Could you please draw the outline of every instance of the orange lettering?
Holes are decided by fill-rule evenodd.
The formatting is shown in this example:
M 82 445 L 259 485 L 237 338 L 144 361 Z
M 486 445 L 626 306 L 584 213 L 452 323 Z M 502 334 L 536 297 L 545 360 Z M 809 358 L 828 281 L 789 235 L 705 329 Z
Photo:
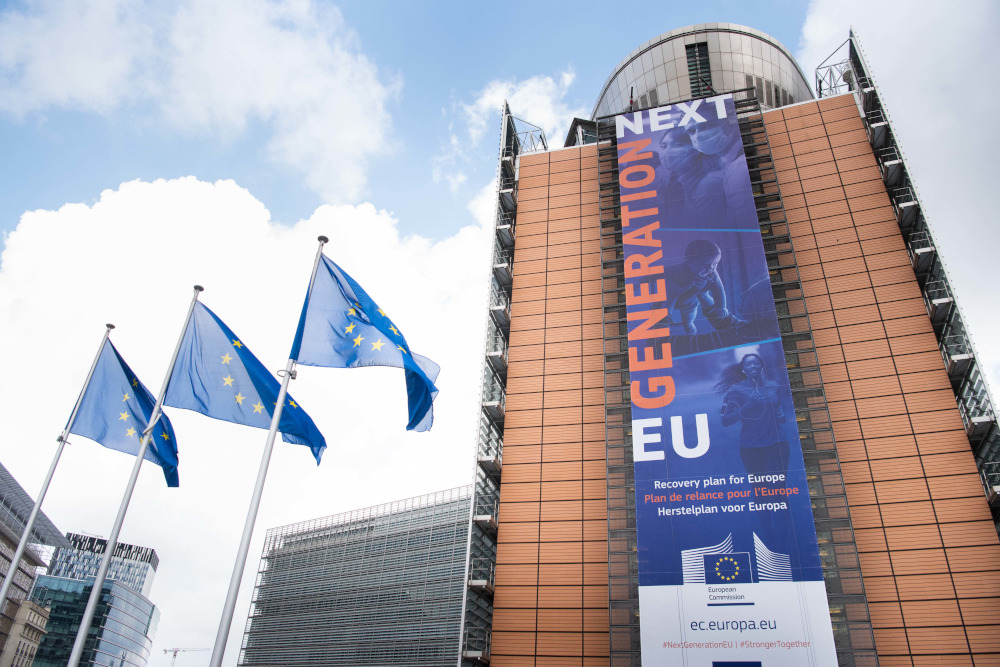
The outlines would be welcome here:
M 626 283 L 626 289 L 631 288 L 631 291 L 626 294 L 628 304 L 641 304 L 658 302 L 665 300 L 665 281 L 662 279 L 658 279 L 653 283 L 640 282 L 634 283 Z M 651 290 L 651 285 L 655 286 L 656 290 Z
M 661 247 L 661 243 L 653 237 L 652 232 L 660 227 L 659 222 L 657 221 L 644 226 L 636 230 L 625 233 L 622 240 L 626 244 L 650 247 Z
M 629 371 L 642 371 L 667 368 L 672 368 L 672 361 L 671 346 L 669 342 L 661 342 L 660 347 L 660 357 L 655 356 L 656 350 L 654 347 L 644 346 L 641 348 L 629 346 Z M 640 349 L 643 351 L 643 356 L 640 360 L 638 353 Z
M 662 266 L 652 266 L 653 263 L 659 261 L 662 257 L 662 251 L 656 251 L 650 255 L 634 254 L 627 256 L 624 263 L 625 277 L 628 278 L 657 274 L 661 274 L 665 271 Z
M 629 142 L 618 143 L 619 156 L 619 164 L 627 162 L 651 158 L 652 152 L 638 153 L 638 151 L 651 145 L 651 138 L 647 138 Z M 626 151 L 624 155 L 621 154 L 622 149 Z
M 665 327 L 658 329 L 653 327 L 668 317 L 668 308 L 662 308 L 639 311 L 634 311 L 627 314 L 628 321 L 639 321 L 639 325 L 634 329 L 628 333 L 628 341 L 643 339 L 660 337 L 669 335 L 669 327 Z
M 621 206 L 622 226 L 626 227 L 630 226 L 630 222 L 632 218 L 651 216 L 655 216 L 658 215 L 658 208 L 652 208 L 642 209 L 635 211 L 630 211 L 628 206 Z
M 642 199 L 654 198 L 657 194 L 655 190 L 649 190 L 643 192 L 627 194 L 621 196 L 621 201 L 626 202 L 634 201 Z
M 632 165 L 621 171 L 620 176 L 620 182 L 622 187 L 627 188 L 637 188 L 647 186 L 655 177 L 655 172 L 652 166 L 643 164 L 638 165 Z M 630 176 L 641 173 L 639 177 L 633 180 Z
M 639 380 L 632 380 L 631 385 L 631 401 L 640 408 L 649 409 L 661 408 L 669 404 L 675 396 L 676 391 L 673 378 L 668 376 L 649 377 L 647 381 L 648 388 L 652 391 L 659 389 L 663 390 L 661 394 L 642 395 L 642 385 Z

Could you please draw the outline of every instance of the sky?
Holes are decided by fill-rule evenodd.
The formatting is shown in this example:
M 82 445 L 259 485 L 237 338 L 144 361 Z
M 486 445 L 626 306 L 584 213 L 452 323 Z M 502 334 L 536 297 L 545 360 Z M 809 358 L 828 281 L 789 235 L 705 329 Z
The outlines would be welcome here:
M 202 298 L 272 370 L 284 367 L 320 233 L 331 237 L 326 253 L 354 276 L 402 329 L 413 349 L 442 365 L 432 432 L 407 433 L 403 372 L 388 368 L 349 370 L 301 368 L 290 390 L 325 434 L 329 448 L 318 468 L 307 449 L 279 443 L 272 459 L 224 665 L 236 664 L 266 529 L 469 483 L 474 471 L 500 107 L 507 98 L 515 115 L 545 129 L 551 146 L 561 146 L 572 117 L 588 117 L 605 78 L 630 51 L 661 32 L 700 22 L 729 21 L 763 29 L 788 47 L 808 74 L 855 30 L 861 39 L 984 367 L 994 385 L 1000 377 L 1000 318 L 994 306 L 1000 270 L 994 251 L 1000 238 L 994 205 L 1000 137 L 996 129 L 998 55 L 991 42 L 1000 29 L 1000 10 L 990 2 L 943 3 L 842 0 L 633 4 L 619 17 L 607 3 L 313 2 L 309 0 L 75 1 L 0 2 L 0 424 L 0 460 L 32 495 L 38 490 L 107 322 L 120 353 L 153 392 L 160 386 L 195 283 L 206 286 Z M 144 464 L 120 540 L 155 548 L 161 563 L 150 596 L 162 613 L 149 664 L 168 665 L 165 647 L 211 648 L 267 433 L 168 408 L 180 449 L 180 489 L 167 489 L 158 468 Z M 107 536 L 134 460 L 81 438 L 72 438 L 42 509 L 62 530 Z M 208 664 L 208 651 L 179 654 L 177 666 Z

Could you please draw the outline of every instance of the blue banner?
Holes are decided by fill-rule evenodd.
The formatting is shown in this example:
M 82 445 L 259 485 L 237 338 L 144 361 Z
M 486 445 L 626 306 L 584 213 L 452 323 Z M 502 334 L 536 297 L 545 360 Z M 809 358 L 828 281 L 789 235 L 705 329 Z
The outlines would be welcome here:
M 745 153 L 732 97 L 728 95 L 616 116 L 622 220 L 638 547 L 643 665 L 837 665 L 832 631 L 788 373 Z

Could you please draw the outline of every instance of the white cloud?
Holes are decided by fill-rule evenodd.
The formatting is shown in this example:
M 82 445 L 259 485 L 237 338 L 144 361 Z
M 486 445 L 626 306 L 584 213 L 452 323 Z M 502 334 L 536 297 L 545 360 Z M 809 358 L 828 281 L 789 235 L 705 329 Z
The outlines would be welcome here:
M 101 112 L 107 111 L 137 93 L 130 84 L 135 82 L 142 61 L 149 54 L 149 27 L 143 19 L 141 3 L 126 0 L 103 2 L 60 2 L 56 0 L 45 0 L 22 12 L 7 9 L 0 16 L 0 110 L 20 116 L 28 112 L 52 106 L 83 109 Z
M 481 89 L 470 102 L 459 102 L 456 106 L 458 120 L 449 125 L 449 138 L 439 153 L 431 161 L 432 175 L 434 183 L 447 182 L 452 193 L 457 193 L 469 178 L 468 171 L 481 164 L 485 152 L 482 145 L 482 140 L 498 141 L 500 115 L 504 100 L 508 101 L 512 113 L 515 117 L 542 128 L 550 147 L 560 147 L 573 117 L 586 117 L 588 112 L 583 105 L 574 106 L 567 100 L 575 75 L 571 68 L 556 77 L 537 75 L 524 80 L 492 80 Z
M 413 348 L 442 365 L 434 430 L 424 434 L 405 433 L 406 401 L 402 371 L 384 368 L 349 370 L 302 368 L 290 391 L 326 434 L 329 450 L 318 468 L 305 448 L 279 443 L 273 458 L 225 664 L 236 661 L 265 529 L 466 483 L 473 474 L 490 237 L 489 218 L 438 241 L 400 236 L 394 218 L 370 205 L 325 205 L 291 228 L 272 223 L 264 206 L 231 181 L 208 183 L 186 178 L 171 181 L 131 182 L 103 194 L 95 205 L 68 204 L 57 211 L 28 212 L 9 236 L 0 261 L 0 342 L 7 354 L 0 356 L 0 421 L 5 424 L 0 459 L 32 495 L 37 490 L 107 320 L 117 325 L 112 337 L 121 354 L 154 392 L 160 385 L 195 282 L 206 286 L 202 298 L 271 369 L 283 368 L 320 233 L 331 237 L 326 253 L 347 269 L 399 323 Z M 181 488 L 167 490 L 159 470 L 146 463 L 120 539 L 156 548 L 162 564 L 150 596 L 163 611 L 151 664 L 166 664 L 161 648 L 174 646 L 211 647 L 266 432 L 169 409 L 179 441 Z M 44 511 L 64 530 L 108 534 L 133 459 L 75 437 L 56 474 Z
M 331 202 L 354 201 L 363 193 L 366 182 L 365 164 L 373 156 L 385 152 L 391 139 L 391 120 L 387 105 L 401 89 L 398 81 L 386 80 L 364 54 L 336 8 L 305 0 L 189 0 L 168 9 L 138 0 L 72 2 L 49 0 L 38 7 L 0 14 L 0 110 L 19 117 L 55 107 L 110 113 L 126 104 L 150 103 L 154 119 L 163 119 L 181 133 L 196 136 L 236 138 L 253 122 L 268 123 L 271 136 L 267 148 L 272 159 L 301 173 L 309 187 Z
M 852 24 L 862 43 L 867 61 L 906 156 L 909 172 L 916 184 L 938 248 L 982 358 L 1000 380 L 1000 348 L 989 335 L 1000 327 L 1000 313 L 994 305 L 998 279 L 994 249 L 1000 242 L 993 199 L 998 173 L 996 157 L 1000 152 L 1000 137 L 993 112 L 1000 104 L 1000 92 L 994 84 L 1000 61 L 994 42 L 1000 27 L 1000 7 L 986 0 L 975 0 L 956 6 L 943 3 L 869 2 L 862 0 L 812 0 L 799 44 L 799 62 L 808 74 L 846 38 Z
M 446 182 L 452 194 L 456 194 L 461 187 L 467 182 L 468 176 L 461 167 L 470 165 L 472 159 L 469 152 L 463 145 L 463 140 L 454 133 L 453 127 L 449 124 L 449 138 L 448 143 L 441 153 L 431 159 L 432 179 L 434 183 Z
M 495 177 L 480 189 L 478 193 L 470 200 L 467 206 L 467 210 L 472 214 L 473 218 L 481 225 L 492 225 L 497 207 L 497 181 Z
M 488 83 L 472 103 L 462 105 L 471 140 L 477 141 L 488 131 L 489 122 L 498 120 L 503 101 L 507 100 L 514 116 L 543 129 L 550 146 L 560 146 L 573 117 L 588 117 L 588 110 L 582 105 L 574 107 L 565 99 L 575 78 L 575 73 L 569 69 L 560 74 L 557 79 L 547 76 L 535 76 L 520 82 L 512 80 L 495 80 Z

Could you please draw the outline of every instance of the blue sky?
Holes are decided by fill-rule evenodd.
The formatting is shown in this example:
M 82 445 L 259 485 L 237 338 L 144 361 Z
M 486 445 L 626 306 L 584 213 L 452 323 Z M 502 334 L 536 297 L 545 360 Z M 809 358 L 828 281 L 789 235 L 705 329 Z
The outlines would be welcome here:
M 486 158 L 495 141 L 494 120 L 477 146 L 476 160 L 462 164 L 470 180 L 456 191 L 432 178 L 431 160 L 462 125 L 460 104 L 474 99 L 490 81 L 521 81 L 538 75 L 556 77 L 567 71 L 576 76 L 561 99 L 569 108 L 589 111 L 613 66 L 635 46 L 651 37 L 647 25 L 674 26 L 720 20 L 767 26 L 767 31 L 794 50 L 807 7 L 800 3 L 778 1 L 750 10 L 745 2 L 655 4 L 644 18 L 595 34 L 595 16 L 607 11 L 607 5 L 516 2 L 495 6 L 460 1 L 433 4 L 349 2 L 338 6 L 358 48 L 377 69 L 377 80 L 397 86 L 385 104 L 392 118 L 382 139 L 390 149 L 371 160 L 368 188 L 345 201 L 370 201 L 399 215 L 402 230 L 439 238 L 451 232 L 464 215 L 467 199 L 492 177 L 493 164 Z M 56 208 L 66 202 L 94 202 L 100 191 L 137 178 L 147 180 L 193 175 L 202 180 L 235 179 L 267 206 L 275 220 L 289 224 L 309 215 L 326 198 L 303 180 L 303 172 L 270 156 L 266 148 L 273 121 L 251 114 L 245 128 L 215 135 L 163 122 L 163 108 L 170 100 L 130 99 L 103 113 L 55 103 L 19 116 L 0 115 L 0 143 L 18 158 L 0 162 L 0 229 L 11 230 L 25 209 Z M 565 136 L 552 136 L 549 143 L 560 145 Z M 6 11 L 24 11 L 18 2 Z
M 0 1 L 0 424 L 0 460 L 31 493 L 38 489 L 106 322 L 114 322 L 114 344 L 148 387 L 159 387 L 195 282 L 207 287 L 201 299 L 272 369 L 283 368 L 319 234 L 332 238 L 327 253 L 350 272 L 403 330 L 412 348 L 442 365 L 434 429 L 426 434 L 405 433 L 405 390 L 397 369 L 301 369 L 291 391 L 325 434 L 329 448 L 319 468 L 302 448 L 277 446 L 272 461 L 225 663 L 235 664 L 265 529 L 469 483 L 474 466 L 489 269 L 499 104 L 509 98 L 515 115 L 546 128 L 551 145 L 560 146 L 573 115 L 588 116 L 604 79 L 628 52 L 664 31 L 700 22 L 725 21 L 750 25 L 776 37 L 795 54 L 807 74 L 857 28 L 989 379 L 1000 380 L 1000 312 L 995 306 L 1000 236 L 994 201 L 1000 134 L 996 129 L 999 11 L 989 0 L 966 1 L 959 12 L 941 2 L 825 0 L 807 2 L 593 3 L 345 2 L 337 5 L 306 0 L 40 0 L 32 3 Z M 162 562 L 151 596 L 163 613 L 150 665 L 168 665 L 163 647 L 211 647 L 265 433 L 172 409 L 180 456 L 180 489 L 165 489 L 159 471 L 143 467 L 121 540 L 156 548 Z M 79 438 L 65 453 L 43 509 L 62 530 L 107 535 L 133 461 Z M 176 666 L 195 665 L 200 654 L 180 654 Z

